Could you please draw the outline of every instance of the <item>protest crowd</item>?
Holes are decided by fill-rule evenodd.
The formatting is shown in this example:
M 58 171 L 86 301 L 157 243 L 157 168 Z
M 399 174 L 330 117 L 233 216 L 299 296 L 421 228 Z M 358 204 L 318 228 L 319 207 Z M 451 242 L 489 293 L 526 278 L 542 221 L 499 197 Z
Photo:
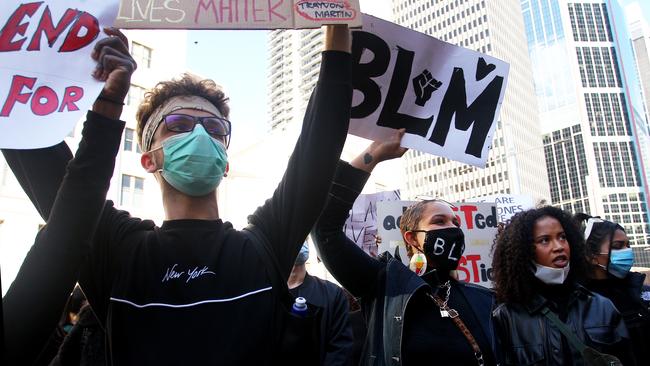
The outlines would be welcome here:
M 3 334 L 2 365 L 602 365 L 647 365 L 650 360 L 650 303 L 642 298 L 644 275 L 631 271 L 634 258 L 624 228 L 617 223 L 545 205 L 518 213 L 500 227 L 492 248 L 493 289 L 459 281 L 456 271 L 467 244 L 453 205 L 441 199 L 422 200 L 408 207 L 398 224 L 408 259 L 386 252 L 372 258 L 344 234 L 343 223 L 377 163 L 402 157 L 407 150 L 399 144 L 407 129 L 394 129 L 389 138 L 373 142 L 351 162 L 339 160 L 348 131 L 352 101 L 352 40 L 348 26 L 326 26 L 319 78 L 309 101 L 302 127 L 284 175 L 272 196 L 248 217 L 249 226 L 239 231 L 220 217 L 215 191 L 228 172 L 228 148 L 232 132 L 227 98 L 215 82 L 188 75 L 159 83 L 147 93 L 136 113 L 142 166 L 159 183 L 166 218 L 161 226 L 118 209 L 106 197 L 125 123 L 119 119 L 136 65 L 123 32 L 108 27 L 91 54 L 97 65 L 93 77 L 105 84 L 86 117 L 82 139 L 74 157 L 65 141 L 51 147 L 29 150 L 3 149 L 3 154 L 21 186 L 47 224 L 39 232 L 17 276 L 2 301 Z M 318 251 L 317 256 L 342 287 L 308 274 L 305 265 L 310 253 L 306 240 L 310 235 Z

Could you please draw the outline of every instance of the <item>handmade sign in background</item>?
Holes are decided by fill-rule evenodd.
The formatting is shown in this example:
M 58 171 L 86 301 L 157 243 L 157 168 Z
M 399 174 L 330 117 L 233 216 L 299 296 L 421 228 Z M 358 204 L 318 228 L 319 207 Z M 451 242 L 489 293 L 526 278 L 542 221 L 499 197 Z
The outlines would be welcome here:
M 490 203 L 457 203 L 453 209 L 461 224 L 461 228 L 465 235 L 466 250 L 460 260 L 457 272 L 460 280 L 492 288 L 492 263 L 491 248 L 497 232 L 497 211 L 495 205 Z M 393 255 L 397 247 L 403 263 L 408 266 L 409 259 L 399 228 L 399 224 L 403 211 L 416 202 L 410 201 L 377 202 L 378 215 L 377 220 L 379 225 L 378 232 L 382 239 L 379 249 L 380 253 L 388 251 Z
M 498 194 L 499 195 L 492 195 L 471 199 L 472 202 L 485 202 L 494 203 L 497 208 L 498 223 L 507 223 L 516 213 L 525 211 L 536 207 L 532 196 L 524 195 Z
M 363 19 L 363 30 L 353 31 L 353 79 L 354 93 L 350 133 L 377 141 L 386 139 L 393 129 L 406 128 L 406 133 L 402 141 L 403 146 L 481 167 L 485 165 L 506 87 L 509 65 L 496 58 L 444 42 L 419 32 L 402 27 L 387 21 L 364 14 Z
M 114 26 L 119 28 L 146 29 L 276 29 L 299 28 L 317 28 L 324 24 L 347 24 L 353 27 L 361 27 L 361 16 L 358 0 L 182 0 L 121 0 L 120 10 Z
M 0 35 L 0 82 L 3 86 L 0 93 L 0 148 L 42 148 L 61 142 L 92 104 L 104 85 L 90 76 L 96 64 L 90 56 L 94 43 L 105 36 L 101 28 L 112 25 L 118 11 L 118 1 L 93 0 L 28 2 L 9 0 L 0 3 L 0 21 L 2 28 Z
M 349 216 L 344 225 L 344 230 L 345 234 L 368 254 L 376 258 L 378 253 L 375 236 L 377 235 L 377 202 L 400 200 L 400 192 L 396 190 L 375 193 L 371 194 L 362 194 L 356 199 L 350 212 Z

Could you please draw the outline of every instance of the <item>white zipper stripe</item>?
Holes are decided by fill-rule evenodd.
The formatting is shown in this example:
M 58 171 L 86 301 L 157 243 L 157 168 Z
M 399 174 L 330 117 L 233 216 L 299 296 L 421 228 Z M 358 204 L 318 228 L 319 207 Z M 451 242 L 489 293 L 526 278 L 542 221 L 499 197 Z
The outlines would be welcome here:
M 215 303 L 228 302 L 236 300 L 253 295 L 259 293 L 271 290 L 272 287 L 265 288 L 246 293 L 235 297 L 224 299 L 216 299 L 206 300 L 188 304 L 182 304 L 178 305 L 162 303 L 149 303 L 141 305 L 127 300 L 111 297 L 110 298 L 111 301 L 119 302 L 131 305 L 138 308 L 155 307 L 185 308 L 199 305 L 209 303 Z

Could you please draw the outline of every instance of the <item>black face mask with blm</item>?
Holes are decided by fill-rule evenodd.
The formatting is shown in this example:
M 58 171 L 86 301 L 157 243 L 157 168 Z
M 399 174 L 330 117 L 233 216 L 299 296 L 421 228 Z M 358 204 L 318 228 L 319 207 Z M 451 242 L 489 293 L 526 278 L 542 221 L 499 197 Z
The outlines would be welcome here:
M 456 269 L 460 259 L 465 249 L 464 233 L 460 228 L 455 227 L 451 228 L 431 230 L 413 230 L 413 232 L 422 232 L 426 233 L 423 247 L 423 251 L 427 258 L 429 263 L 427 270 L 435 269 L 441 279 L 448 276 L 449 271 Z

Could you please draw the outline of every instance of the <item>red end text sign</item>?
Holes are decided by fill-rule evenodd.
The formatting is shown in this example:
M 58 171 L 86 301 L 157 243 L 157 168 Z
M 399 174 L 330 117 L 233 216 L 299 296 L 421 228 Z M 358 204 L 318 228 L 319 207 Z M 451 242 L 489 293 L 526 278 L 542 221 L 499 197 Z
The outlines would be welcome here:
M 102 37 L 102 28 L 112 23 L 117 11 L 117 1 L 87 1 L 38 1 L 34 2 L 20 1 L 5 1 L 0 4 L 0 56 L 2 60 L 0 68 L 0 77 L 4 86 L 0 94 L 0 148 L 37 148 L 49 146 L 62 141 L 90 106 L 103 86 L 90 77 L 95 64 L 90 57 L 94 43 Z

